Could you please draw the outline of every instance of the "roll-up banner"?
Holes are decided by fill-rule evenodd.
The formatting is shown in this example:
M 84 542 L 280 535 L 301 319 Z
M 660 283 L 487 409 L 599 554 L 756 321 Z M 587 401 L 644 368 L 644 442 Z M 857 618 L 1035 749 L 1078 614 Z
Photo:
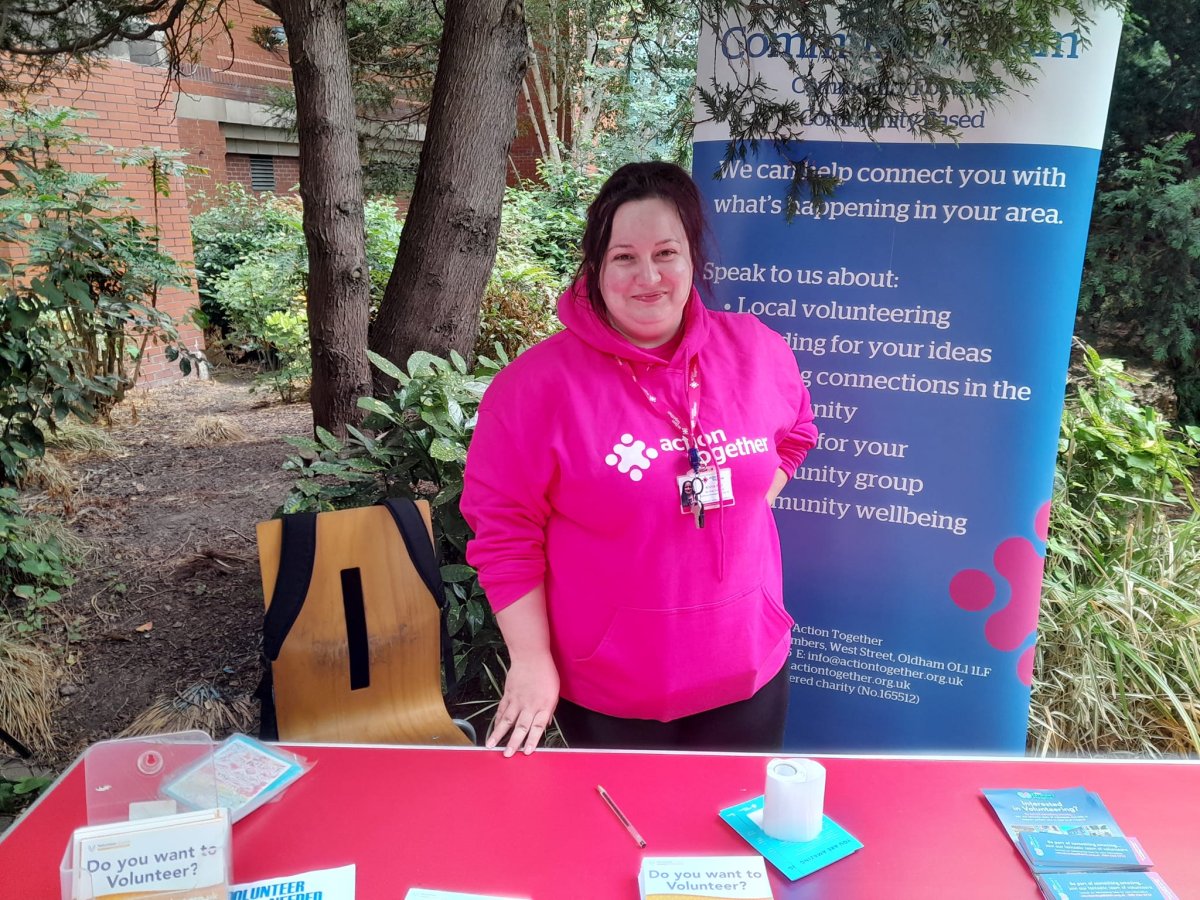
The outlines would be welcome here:
M 714 308 L 757 314 L 792 346 L 810 389 L 822 438 L 775 503 L 783 553 L 786 603 L 794 620 L 788 748 L 807 751 L 947 751 L 1021 753 L 1026 739 L 1036 626 L 1058 435 L 1083 256 L 1121 24 L 1118 13 L 1099 10 L 1085 40 L 1065 24 L 1055 47 L 1035 58 L 1041 76 L 992 108 L 949 107 L 942 112 L 961 132 L 959 143 L 913 137 L 900 116 L 872 135 L 811 116 L 803 141 L 779 155 L 767 141 L 743 160 L 721 166 L 729 131 L 704 121 L 696 129 L 693 171 L 707 203 L 713 235 Z M 701 86 L 759 74 L 783 96 L 805 102 L 768 37 L 730 21 L 700 37 L 698 79 Z M 822 209 L 806 203 L 789 224 L 783 211 L 793 163 L 801 159 L 843 182 Z M 779 26 L 779 52 L 808 56 L 804 35 Z

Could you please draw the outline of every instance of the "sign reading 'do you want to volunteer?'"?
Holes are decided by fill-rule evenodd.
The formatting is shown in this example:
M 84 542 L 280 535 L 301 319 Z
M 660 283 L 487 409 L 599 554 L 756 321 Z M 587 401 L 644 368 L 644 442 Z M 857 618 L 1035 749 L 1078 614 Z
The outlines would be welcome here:
M 961 143 L 914 138 L 899 117 L 870 137 L 847 122 L 841 133 L 819 115 L 805 127 L 806 140 L 779 154 L 768 146 L 722 167 L 728 131 L 710 122 L 697 127 L 693 165 L 714 231 L 715 308 L 757 314 L 792 346 L 810 389 L 822 438 L 774 506 L 781 534 L 787 605 L 796 622 L 790 668 L 793 694 L 786 746 L 806 750 L 1023 751 L 1026 736 L 1035 633 L 1057 441 L 1083 255 L 1120 29 L 1119 15 L 1099 9 L 1086 41 L 1063 25 L 1057 47 L 1037 59 L 1041 77 L 990 109 L 944 109 L 961 131 Z M 779 94 L 802 103 L 784 59 L 771 55 L 768 38 L 732 22 L 699 38 L 699 84 L 761 75 Z M 843 181 L 823 210 L 805 204 L 789 225 L 782 212 L 792 170 L 790 156 Z M 806 55 L 804 37 L 779 26 L 781 52 Z

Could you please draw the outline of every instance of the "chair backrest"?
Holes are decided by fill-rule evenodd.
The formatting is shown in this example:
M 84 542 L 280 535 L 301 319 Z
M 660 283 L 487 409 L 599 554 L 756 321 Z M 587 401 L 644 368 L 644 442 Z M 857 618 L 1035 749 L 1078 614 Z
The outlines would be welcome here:
M 352 743 L 470 744 L 446 711 L 441 685 L 440 610 L 409 556 L 399 530 L 386 507 L 378 506 L 320 513 L 316 518 L 316 546 L 312 575 L 305 601 L 272 667 L 278 733 L 280 740 Z M 256 526 L 265 603 L 269 609 L 280 567 L 283 528 L 280 520 L 270 520 Z M 417 505 L 431 540 L 429 504 L 418 500 Z

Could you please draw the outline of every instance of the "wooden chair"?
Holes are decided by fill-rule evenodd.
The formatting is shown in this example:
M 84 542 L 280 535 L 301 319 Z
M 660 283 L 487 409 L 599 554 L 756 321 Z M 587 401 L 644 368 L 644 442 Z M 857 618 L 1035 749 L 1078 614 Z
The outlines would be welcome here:
M 376 506 L 317 514 L 312 573 L 304 601 L 272 665 L 279 740 L 342 743 L 461 745 L 473 743 L 447 712 L 441 688 L 441 625 L 439 608 L 414 563 L 396 522 L 386 506 Z M 275 595 L 283 541 L 283 524 L 279 519 L 258 523 L 257 534 L 263 588 L 268 610 Z M 429 504 L 416 502 L 430 546 L 422 549 L 433 560 Z

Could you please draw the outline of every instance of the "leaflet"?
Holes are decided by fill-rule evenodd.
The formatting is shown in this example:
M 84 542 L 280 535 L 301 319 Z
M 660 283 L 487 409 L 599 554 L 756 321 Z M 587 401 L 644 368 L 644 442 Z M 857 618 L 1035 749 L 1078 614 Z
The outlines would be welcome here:
M 1081 787 L 1047 791 L 984 789 L 983 793 L 1014 843 L 1019 845 L 1019 836 L 1023 833 L 1042 833 L 1066 835 L 1124 836 L 1122 832 L 1098 796 Z
M 1075 873 L 1071 874 L 1048 874 L 1038 876 L 1038 883 L 1046 900 L 1180 900 L 1177 896 L 1156 873 Z
M 1117 836 L 1104 836 L 1084 834 L 1062 835 L 1033 832 L 1025 832 L 1019 835 L 1019 849 L 1033 873 L 1092 872 L 1115 871 L 1140 871 L 1148 868 L 1154 864 L 1136 839 Z
M 350 864 L 342 867 L 312 871 L 231 886 L 228 900 L 255 900 L 260 897 L 272 900 L 355 900 L 355 864 Z

